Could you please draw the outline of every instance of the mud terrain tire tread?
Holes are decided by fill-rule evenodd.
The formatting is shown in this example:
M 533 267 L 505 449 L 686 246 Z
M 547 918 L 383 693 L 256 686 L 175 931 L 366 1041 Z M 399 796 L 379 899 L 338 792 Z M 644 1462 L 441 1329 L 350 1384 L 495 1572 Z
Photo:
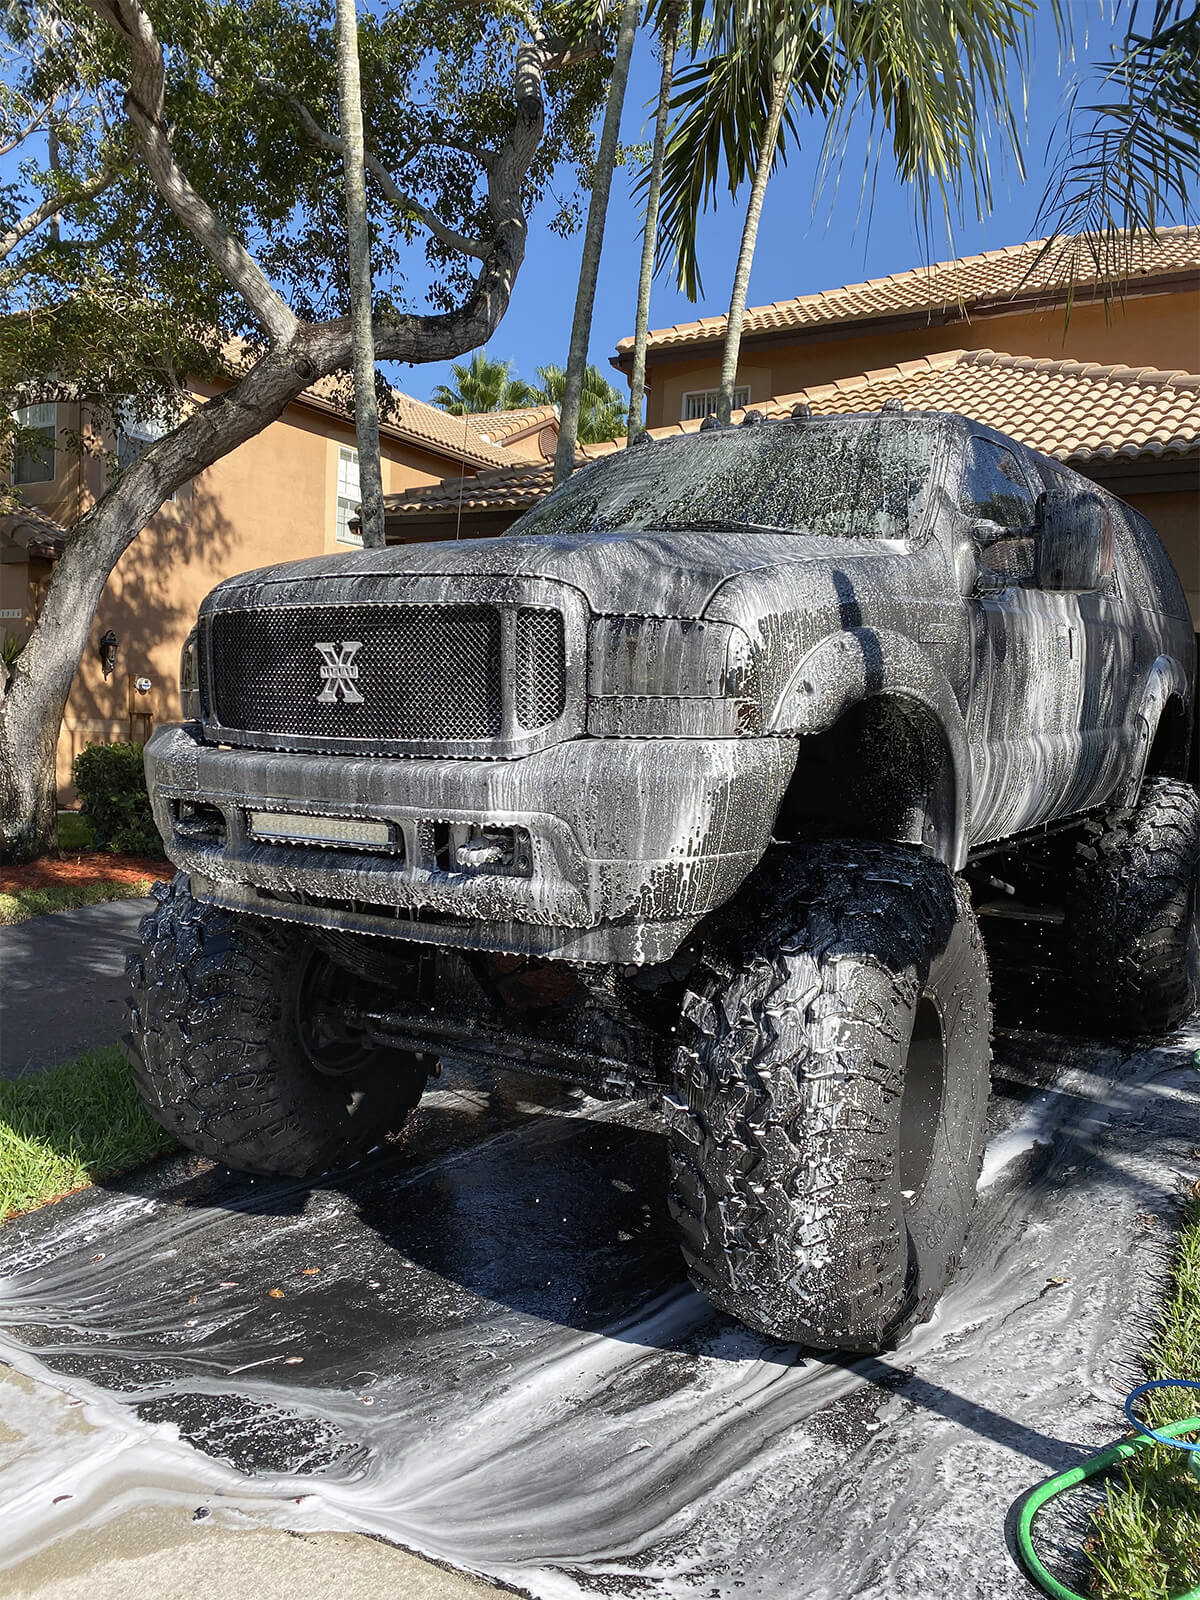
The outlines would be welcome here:
M 152 1117 L 187 1148 L 237 1169 L 256 1174 L 308 1177 L 351 1162 L 389 1133 L 397 1132 L 420 1097 L 426 1076 L 399 1053 L 387 1054 L 387 1067 L 352 1081 L 322 1077 L 305 1060 L 285 1003 L 305 944 L 303 932 L 286 924 L 231 913 L 195 900 L 182 873 L 169 884 L 154 885 L 155 906 L 140 923 L 140 946 L 127 957 L 132 1025 L 124 1043 L 139 1091 Z
M 837 841 L 785 858 L 768 857 L 708 940 L 688 985 L 673 1091 L 665 1104 L 671 1148 L 670 1203 L 692 1281 L 723 1309 L 758 1330 L 817 1348 L 877 1351 L 892 1344 L 936 1303 L 961 1254 L 982 1159 L 990 1067 L 990 1018 L 986 956 L 965 885 L 940 864 L 902 847 Z M 942 1014 L 946 1039 L 944 1088 L 936 1143 L 927 1181 L 908 1208 L 901 1197 L 897 1153 L 909 1031 L 922 996 L 931 993 Z
M 1106 1030 L 1135 1035 L 1158 1035 L 1170 1029 L 1188 1012 L 1194 996 L 1188 954 L 1194 955 L 1197 879 L 1200 868 L 1200 796 L 1187 781 L 1152 776 L 1144 781 L 1138 802 L 1130 808 L 1111 808 L 1082 824 L 1072 853 L 1064 930 L 1072 993 L 1089 1031 Z

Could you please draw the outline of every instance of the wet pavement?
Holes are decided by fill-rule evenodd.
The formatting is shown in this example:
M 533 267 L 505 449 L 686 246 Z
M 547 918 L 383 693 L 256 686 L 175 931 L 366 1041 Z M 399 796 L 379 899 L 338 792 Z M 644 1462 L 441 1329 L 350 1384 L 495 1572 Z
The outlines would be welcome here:
M 0 928 L 0 1077 L 15 1077 L 28 1070 L 56 1065 L 86 1050 L 118 1041 L 127 1026 L 125 956 L 136 942 L 138 924 L 154 902 L 140 898 L 54 913 Z
M 1199 1175 L 1200 1018 L 1164 1046 L 1132 1055 L 1030 1034 L 998 1041 L 991 1144 L 966 1261 L 932 1321 L 882 1359 L 824 1361 L 750 1333 L 712 1310 L 684 1282 L 665 1205 L 665 1150 L 655 1115 L 642 1107 L 599 1103 L 542 1079 L 447 1072 L 398 1146 L 329 1187 L 239 1178 L 187 1157 L 69 1200 L 0 1231 L 0 1359 L 74 1396 L 94 1434 L 86 1448 L 48 1439 L 15 1463 L 0 1453 L 0 1580 L 58 1541 L 102 1526 L 128 1507 L 203 1507 L 248 1526 L 364 1531 L 535 1596 L 905 1600 L 945 1593 L 990 1600 L 1032 1594 L 1008 1554 L 1006 1523 L 1021 1491 L 1118 1435 L 1171 1237 L 1176 1196 Z M 1073 1545 L 1078 1530 L 1044 1527 L 1043 1543 Z

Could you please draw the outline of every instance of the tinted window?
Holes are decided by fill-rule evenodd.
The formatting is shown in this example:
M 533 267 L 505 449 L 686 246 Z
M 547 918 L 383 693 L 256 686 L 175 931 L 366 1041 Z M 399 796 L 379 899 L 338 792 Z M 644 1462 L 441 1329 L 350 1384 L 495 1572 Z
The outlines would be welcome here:
M 973 437 L 968 441 L 963 488 L 963 509 L 974 518 L 990 520 L 1005 528 L 1029 529 L 1036 520 L 1035 503 L 1018 460 L 1012 452 L 984 438 Z
M 905 538 L 919 529 L 937 433 L 927 422 L 876 415 L 777 423 L 692 434 L 626 450 L 584 468 L 513 526 L 512 533 L 568 536 L 592 532 L 768 529 L 841 538 Z

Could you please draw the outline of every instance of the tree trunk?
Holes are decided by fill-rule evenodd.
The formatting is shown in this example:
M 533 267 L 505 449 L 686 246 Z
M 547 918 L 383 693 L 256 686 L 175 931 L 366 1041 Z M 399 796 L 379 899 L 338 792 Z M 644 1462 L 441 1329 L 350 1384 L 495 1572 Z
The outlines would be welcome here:
M 729 306 L 721 372 L 717 414 L 720 421 L 727 424 L 730 420 L 750 276 L 766 189 L 774 161 L 782 119 L 791 85 L 791 71 L 789 66 L 773 74 L 767 123 L 759 146 Z
M 343 162 L 348 233 L 356 431 L 359 465 L 361 535 L 364 546 L 379 548 L 385 544 L 384 516 L 372 322 L 372 283 L 369 227 L 365 186 L 365 157 L 355 0 L 337 0 L 336 34 L 340 130 L 344 148 Z
M 642 415 L 645 386 L 645 371 L 650 301 L 673 72 L 683 0 L 673 0 L 664 19 L 660 39 L 662 62 L 648 190 L 639 280 L 627 429 L 629 440 L 643 428 Z
M 178 487 L 267 426 L 316 378 L 343 366 L 350 353 L 344 334 L 319 341 L 310 358 L 304 350 L 272 351 L 232 389 L 203 405 L 143 455 L 76 524 L 55 567 L 38 619 L 18 658 L 0 703 L 0 862 L 31 860 L 56 845 L 56 757 L 58 734 L 74 675 L 87 647 L 97 606 L 113 568 L 149 519 Z
M 554 472 L 554 485 L 564 482 L 573 469 L 584 375 L 586 368 L 596 286 L 629 67 L 640 11 L 640 0 L 626 0 L 622 8 L 614 64 L 591 191 L 564 388 Z

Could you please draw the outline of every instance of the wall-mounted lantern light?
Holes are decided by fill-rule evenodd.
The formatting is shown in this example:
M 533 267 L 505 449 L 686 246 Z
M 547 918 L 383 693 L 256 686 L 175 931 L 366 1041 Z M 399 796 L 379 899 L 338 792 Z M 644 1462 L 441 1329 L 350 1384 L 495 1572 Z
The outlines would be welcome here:
M 105 679 L 111 678 L 116 669 L 119 647 L 118 637 L 113 630 L 109 629 L 100 638 L 98 648 L 99 657 Z

